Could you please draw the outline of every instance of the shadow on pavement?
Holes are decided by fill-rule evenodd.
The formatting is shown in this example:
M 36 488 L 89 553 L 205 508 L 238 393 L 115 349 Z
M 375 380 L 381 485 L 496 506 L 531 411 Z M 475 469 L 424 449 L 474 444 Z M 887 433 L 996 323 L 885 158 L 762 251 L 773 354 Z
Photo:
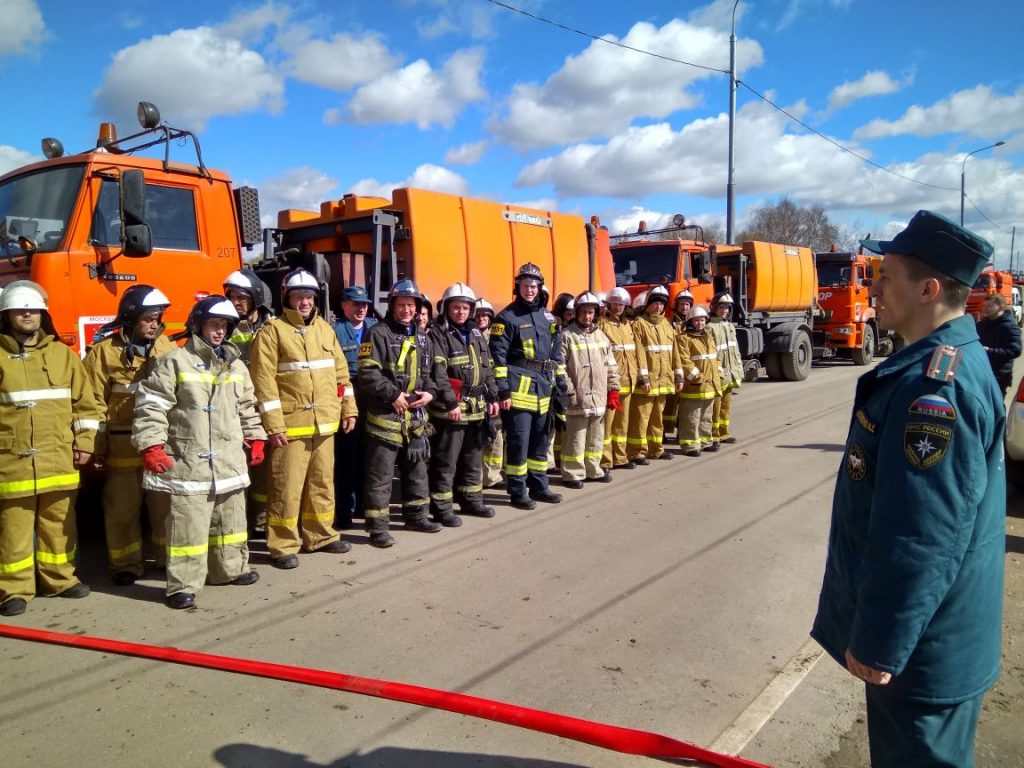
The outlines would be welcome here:
M 328 765 L 312 762 L 307 756 L 250 744 L 230 744 L 216 750 L 212 756 L 223 768 L 478 768 L 482 766 L 488 768 L 586 768 L 578 764 L 495 755 L 388 747 L 376 749 L 364 754 L 356 752 L 339 758 Z
M 1011 534 L 1006 534 L 1006 552 L 1009 553 L 1024 554 L 1024 537 Z
M 786 445 L 784 444 L 776 445 L 777 448 L 790 449 L 816 450 L 824 452 L 841 452 L 845 451 L 845 444 L 809 443 L 797 445 Z

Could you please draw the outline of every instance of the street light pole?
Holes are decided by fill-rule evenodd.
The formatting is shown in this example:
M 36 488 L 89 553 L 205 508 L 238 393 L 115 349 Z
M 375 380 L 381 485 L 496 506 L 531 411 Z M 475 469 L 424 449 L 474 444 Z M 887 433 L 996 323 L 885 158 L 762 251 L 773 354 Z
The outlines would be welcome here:
M 726 243 L 730 244 L 733 242 L 735 197 L 734 192 L 734 131 L 737 81 L 736 76 L 736 60 L 735 56 L 736 38 L 735 30 L 736 12 L 739 0 L 735 1 L 732 13 L 732 22 L 730 40 L 730 84 L 728 138 L 728 164 Z
M 960 226 L 963 227 L 964 223 L 965 184 L 965 169 L 967 159 L 972 155 L 985 150 L 1005 145 L 1005 141 L 1001 140 L 993 144 L 980 148 L 968 153 L 964 158 L 962 163 L 961 184 L 960 217 Z

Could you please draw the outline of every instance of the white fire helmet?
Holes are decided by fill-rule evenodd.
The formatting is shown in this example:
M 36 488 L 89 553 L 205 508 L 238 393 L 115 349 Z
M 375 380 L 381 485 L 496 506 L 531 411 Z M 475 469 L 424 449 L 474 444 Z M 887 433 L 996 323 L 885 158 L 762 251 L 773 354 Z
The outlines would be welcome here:
M 601 303 L 599 296 L 591 292 L 587 291 L 580 294 L 574 299 L 574 307 L 577 311 L 585 306 L 592 306 L 596 309 L 600 309 Z
M 45 290 L 35 282 L 27 280 L 19 280 L 11 283 L 5 288 L 0 296 L 0 311 L 17 310 L 33 310 L 48 311 L 48 297 Z
M 628 306 L 630 303 L 630 297 L 628 292 L 625 288 L 617 287 L 608 293 L 606 300 L 606 303 L 620 303 Z
M 649 306 L 652 302 L 659 301 L 663 302 L 667 307 L 669 299 L 668 290 L 663 286 L 659 285 L 652 288 L 647 296 L 647 300 L 644 306 Z
M 441 303 L 443 307 L 451 300 L 458 300 L 463 301 L 471 305 L 475 305 L 477 300 L 474 291 L 466 284 L 458 282 L 446 288 L 441 298 Z
M 307 290 L 315 293 L 319 293 L 320 287 L 316 279 L 311 273 L 304 269 L 298 268 L 287 273 L 283 279 L 282 286 L 282 297 L 286 302 L 288 294 L 292 291 L 297 290 Z
M 492 317 L 495 313 L 493 305 L 483 297 L 477 300 L 475 307 L 475 314 L 490 314 Z
M 648 291 L 645 290 L 638 294 L 635 298 L 633 302 L 633 309 L 640 309 L 645 308 L 648 294 Z
M 703 318 L 707 319 L 709 314 L 706 308 L 698 305 L 694 305 L 688 310 L 686 318 L 687 322 L 688 322 L 696 318 Z

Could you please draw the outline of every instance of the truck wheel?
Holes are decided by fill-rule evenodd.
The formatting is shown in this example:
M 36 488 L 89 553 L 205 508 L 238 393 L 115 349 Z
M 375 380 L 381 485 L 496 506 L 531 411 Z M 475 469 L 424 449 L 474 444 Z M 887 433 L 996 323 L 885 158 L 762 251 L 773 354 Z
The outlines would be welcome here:
M 894 354 L 900 351 L 905 347 L 906 343 L 904 338 L 900 335 L 894 333 L 892 337 L 893 343 L 893 352 Z
M 743 381 L 748 383 L 755 382 L 759 378 L 761 365 L 759 361 L 755 359 L 752 359 L 743 361 Z
M 782 372 L 785 379 L 792 381 L 800 381 L 806 379 L 810 372 L 812 357 L 812 346 L 811 341 L 806 331 L 800 330 L 794 334 L 792 351 L 780 354 Z
M 781 360 L 781 355 L 777 353 L 765 353 L 763 356 L 763 361 L 767 376 L 771 380 L 778 381 L 784 379 Z
M 882 338 L 878 339 L 876 349 L 876 355 L 880 357 L 886 357 L 894 353 L 894 342 L 892 336 L 887 336 Z
M 874 330 L 871 325 L 866 325 L 865 328 L 863 344 L 861 348 L 851 350 L 851 357 L 855 365 L 861 366 L 870 364 L 874 358 L 875 352 L 875 337 Z

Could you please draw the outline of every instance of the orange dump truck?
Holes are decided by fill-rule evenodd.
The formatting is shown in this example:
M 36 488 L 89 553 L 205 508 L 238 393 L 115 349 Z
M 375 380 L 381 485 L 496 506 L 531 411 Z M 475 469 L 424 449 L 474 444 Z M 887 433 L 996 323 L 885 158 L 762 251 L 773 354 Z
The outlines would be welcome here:
M 277 274 L 299 264 L 312 270 L 328 289 L 327 305 L 336 312 L 342 286 L 353 284 L 365 285 L 378 311 L 383 313 L 392 284 L 401 277 L 411 277 L 434 303 L 453 282 L 465 282 L 499 309 L 512 299 L 514 275 L 525 262 L 534 262 L 543 271 L 549 293 L 610 290 L 615 284 L 607 229 L 594 219 L 587 223 L 582 217 L 411 188 L 394 189 L 391 199 L 350 195 L 322 203 L 317 212 L 289 210 L 279 212 L 277 229 L 266 231 L 264 260 L 255 268 L 273 288 L 280 284 Z
M 980 319 L 983 305 L 985 300 L 989 295 L 998 294 L 1002 295 L 1008 307 L 1013 305 L 1013 277 L 1011 273 L 987 269 L 982 271 L 972 287 L 967 303 L 967 313 L 972 315 L 976 320 Z
M 169 327 L 181 329 L 198 293 L 220 292 L 224 277 L 242 264 L 242 247 L 261 242 L 258 201 L 254 188 L 234 188 L 226 174 L 205 167 L 195 135 L 162 124 L 155 106 L 140 103 L 141 131 L 118 141 L 112 124 L 102 124 L 96 148 L 66 157 L 57 139 L 43 139 L 45 159 L 0 176 L 0 286 L 25 278 L 38 282 L 48 293 L 50 312 L 61 340 L 83 354 L 97 327 L 113 319 L 122 293 L 134 283 L 157 285 L 173 302 L 166 316 Z M 170 145 L 191 140 L 195 150 L 194 163 L 182 164 L 169 160 Z M 164 160 L 148 158 L 133 153 L 156 146 L 165 149 Z

